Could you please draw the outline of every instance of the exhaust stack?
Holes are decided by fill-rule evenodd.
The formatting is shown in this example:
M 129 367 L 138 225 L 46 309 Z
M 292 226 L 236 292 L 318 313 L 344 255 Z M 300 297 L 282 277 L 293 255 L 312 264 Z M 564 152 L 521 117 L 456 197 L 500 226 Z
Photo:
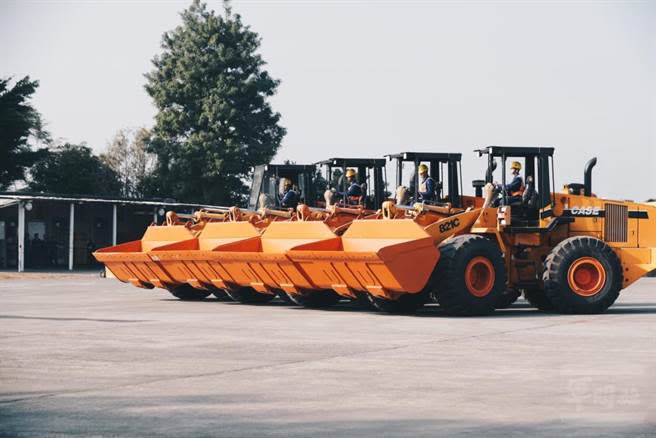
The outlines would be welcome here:
M 597 163 L 597 158 L 593 157 L 586 163 L 584 171 L 584 195 L 588 197 L 592 195 L 592 171 L 594 167 Z

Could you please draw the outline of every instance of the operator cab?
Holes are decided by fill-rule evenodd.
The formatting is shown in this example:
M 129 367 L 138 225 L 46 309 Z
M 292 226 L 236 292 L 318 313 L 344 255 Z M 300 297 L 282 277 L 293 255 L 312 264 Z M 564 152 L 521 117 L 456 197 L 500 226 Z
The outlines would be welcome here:
M 299 202 L 310 202 L 310 206 L 315 206 L 314 202 L 316 198 L 314 183 L 315 165 L 283 164 L 267 164 L 255 166 L 253 174 L 253 178 L 249 198 L 248 209 L 253 210 L 264 207 L 271 208 L 284 209 L 281 205 L 281 201 L 284 190 L 283 184 L 285 179 L 290 180 L 292 184 L 292 189 L 299 193 Z
M 396 205 L 411 205 L 416 202 L 423 202 L 430 205 L 444 205 L 449 202 L 453 207 L 462 207 L 470 202 L 464 202 L 461 192 L 462 187 L 461 174 L 461 160 L 462 154 L 457 153 L 402 152 L 402 153 L 386 155 L 389 161 L 395 160 L 396 174 Z M 434 182 L 434 192 L 429 195 L 430 200 L 421 200 L 417 188 L 422 191 L 420 183 L 419 170 L 422 165 L 428 167 L 428 175 Z
M 372 210 L 378 209 L 386 197 L 385 165 L 386 160 L 382 158 L 332 158 L 315 163 L 321 173 L 316 179 L 322 183 L 317 185 L 319 189 L 328 189 L 323 198 L 316 201 L 317 206 L 326 206 L 330 204 L 336 204 L 342 206 L 354 206 L 359 205 Z M 354 181 L 360 188 L 361 194 L 356 196 L 349 195 L 349 185 L 346 174 L 355 171 Z
M 491 206 L 511 206 L 512 224 L 519 226 L 530 227 L 539 226 L 540 211 L 552 206 L 553 202 L 551 194 L 553 189 L 551 178 L 554 148 L 548 147 L 525 147 L 489 146 L 483 149 L 475 150 L 481 156 L 488 155 L 488 163 L 486 175 L 486 183 L 494 184 L 494 190 L 489 194 Z M 520 188 L 512 187 L 513 177 L 510 171 L 511 163 L 514 168 L 518 164 L 521 169 L 519 173 L 523 183 Z M 497 157 L 501 162 L 497 165 Z

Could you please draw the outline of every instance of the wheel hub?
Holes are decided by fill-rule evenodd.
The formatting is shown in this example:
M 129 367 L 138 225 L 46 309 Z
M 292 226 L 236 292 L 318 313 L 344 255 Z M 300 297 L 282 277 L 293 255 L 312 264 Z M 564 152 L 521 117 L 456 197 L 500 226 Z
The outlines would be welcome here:
M 478 256 L 471 259 L 467 265 L 465 271 L 465 279 L 466 285 L 470 293 L 475 296 L 481 298 L 486 296 L 492 291 L 495 280 L 495 273 L 493 263 L 487 258 L 482 256 Z
M 606 280 L 606 273 L 604 267 L 596 258 L 590 257 L 581 257 L 573 262 L 568 271 L 568 283 L 573 292 L 581 296 L 587 297 L 595 295 L 604 287 Z

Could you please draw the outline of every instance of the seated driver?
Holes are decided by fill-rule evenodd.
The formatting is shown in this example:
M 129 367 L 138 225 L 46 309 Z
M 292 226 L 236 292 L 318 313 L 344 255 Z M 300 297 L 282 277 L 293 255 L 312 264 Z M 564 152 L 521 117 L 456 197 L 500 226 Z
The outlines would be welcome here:
M 436 185 L 434 180 L 428 175 L 428 166 L 425 164 L 420 164 L 418 167 L 419 175 L 419 179 L 418 202 L 429 202 L 435 200 Z
M 517 161 L 513 161 L 511 164 L 511 171 L 513 178 L 511 182 L 505 186 L 506 193 L 508 194 L 508 203 L 511 204 L 518 202 L 522 202 L 522 196 L 525 188 L 523 179 L 520 174 L 521 168 L 521 163 Z
M 338 195 L 342 196 L 346 195 L 349 203 L 357 203 L 359 199 L 362 195 L 362 189 L 360 185 L 356 182 L 356 178 L 357 174 L 355 170 L 351 168 L 347 169 L 345 174 L 347 181 L 347 185 L 348 187 L 345 193 L 343 192 L 338 192 Z
M 282 208 L 296 209 L 298 205 L 300 196 L 293 188 L 293 184 L 291 180 L 287 178 L 283 178 L 283 187 L 284 187 L 280 202 Z

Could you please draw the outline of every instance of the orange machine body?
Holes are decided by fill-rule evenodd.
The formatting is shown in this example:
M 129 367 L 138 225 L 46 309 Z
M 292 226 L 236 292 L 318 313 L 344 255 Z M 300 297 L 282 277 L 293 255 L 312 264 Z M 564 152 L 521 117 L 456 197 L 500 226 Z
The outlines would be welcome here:
M 524 247 L 533 248 L 535 266 L 529 270 L 539 274 L 542 263 L 541 256 L 547 252 L 562 240 L 575 236 L 590 236 L 603 241 L 612 248 L 619 258 L 623 269 L 623 289 L 656 268 L 656 207 L 643 203 L 612 200 L 595 197 L 565 193 L 551 194 L 555 201 L 552 207 L 541 211 L 540 227 L 546 229 L 556 221 L 564 224 L 555 227 L 551 233 L 521 235 L 503 232 L 503 239 L 511 260 L 515 260 L 512 256 L 511 248 Z M 526 272 L 526 266 L 516 266 L 509 269 L 516 282 L 536 274 Z

